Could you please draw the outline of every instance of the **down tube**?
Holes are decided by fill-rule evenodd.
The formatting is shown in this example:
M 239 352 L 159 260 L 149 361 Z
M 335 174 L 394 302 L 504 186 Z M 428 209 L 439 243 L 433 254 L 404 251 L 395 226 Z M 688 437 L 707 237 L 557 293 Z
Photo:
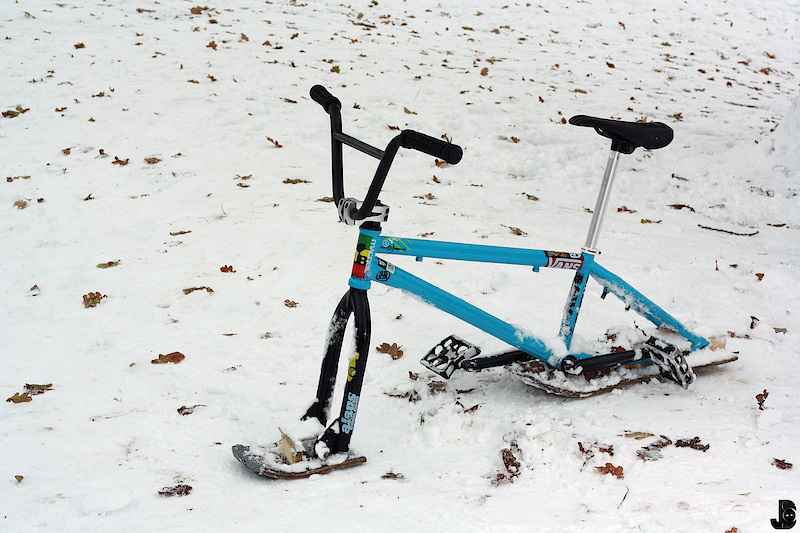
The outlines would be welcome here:
M 454 316 L 543 361 L 548 362 L 554 355 L 553 351 L 545 345 L 543 341 L 527 334 L 515 327 L 451 294 L 385 261 L 381 260 L 377 262 L 380 266 L 372 275 L 373 280 L 389 286 L 401 289 L 416 295 L 426 302 L 445 312 Z
M 710 344 L 708 340 L 689 331 L 685 326 L 622 279 L 594 262 L 590 268 L 590 274 L 598 283 L 621 300 L 633 310 L 658 326 L 664 325 L 672 329 L 692 343 L 692 349 L 695 350 L 706 347 Z

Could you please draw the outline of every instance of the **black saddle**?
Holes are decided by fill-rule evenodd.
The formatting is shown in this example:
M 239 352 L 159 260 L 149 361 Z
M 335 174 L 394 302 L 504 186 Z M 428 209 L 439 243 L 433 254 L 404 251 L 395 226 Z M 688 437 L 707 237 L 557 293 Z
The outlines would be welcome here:
M 569 123 L 578 126 L 593 127 L 599 134 L 612 140 L 612 150 L 626 154 L 631 154 L 636 148 L 641 147 L 652 150 L 665 147 L 670 144 L 674 136 L 673 130 L 665 124 L 658 122 L 630 122 L 599 118 L 582 115 L 577 115 L 569 119 Z

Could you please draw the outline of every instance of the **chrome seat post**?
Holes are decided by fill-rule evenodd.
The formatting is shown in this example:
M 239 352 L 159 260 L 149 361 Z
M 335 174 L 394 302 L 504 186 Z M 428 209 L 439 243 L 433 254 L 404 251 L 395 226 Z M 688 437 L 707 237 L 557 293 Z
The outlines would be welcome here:
M 599 253 L 597 246 L 600 230 L 607 207 L 613 182 L 615 176 L 620 155 L 620 152 L 612 149 L 607 165 L 588 233 L 586 243 L 583 249 L 584 252 L 595 254 Z

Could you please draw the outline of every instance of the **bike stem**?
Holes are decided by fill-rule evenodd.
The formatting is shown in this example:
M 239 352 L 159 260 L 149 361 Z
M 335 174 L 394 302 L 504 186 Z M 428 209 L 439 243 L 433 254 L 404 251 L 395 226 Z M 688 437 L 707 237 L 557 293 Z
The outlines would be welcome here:
M 610 197 L 611 189 L 616 172 L 619 159 L 621 153 L 612 147 L 597 201 L 592 220 L 590 225 L 584 250 L 585 252 L 595 254 L 599 253 L 597 246 L 600 231 Z

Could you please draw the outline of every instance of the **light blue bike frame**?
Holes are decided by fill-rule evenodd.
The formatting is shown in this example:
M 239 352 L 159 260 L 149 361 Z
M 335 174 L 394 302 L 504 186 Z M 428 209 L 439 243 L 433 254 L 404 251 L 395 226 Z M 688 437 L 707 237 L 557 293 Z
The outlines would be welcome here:
M 581 360 L 598 354 L 568 353 L 587 281 L 590 276 L 603 287 L 605 293 L 611 293 L 623 301 L 628 309 L 634 311 L 656 325 L 670 328 L 690 342 L 693 351 L 708 346 L 710 341 L 691 332 L 682 324 L 619 277 L 595 262 L 595 253 L 586 249 L 581 253 L 569 253 L 530 249 L 477 245 L 384 236 L 380 231 L 374 231 L 361 227 L 357 257 L 363 269 L 354 270 L 348 285 L 358 289 L 369 289 L 373 281 L 404 290 L 419 297 L 424 301 L 480 329 L 555 368 L 560 368 L 564 358 L 568 356 Z M 526 265 L 537 271 L 541 268 L 555 268 L 575 271 L 575 276 L 564 310 L 559 336 L 561 342 L 546 341 L 500 319 L 378 257 L 377 254 L 401 255 L 414 257 L 418 260 L 429 258 L 504 264 Z

